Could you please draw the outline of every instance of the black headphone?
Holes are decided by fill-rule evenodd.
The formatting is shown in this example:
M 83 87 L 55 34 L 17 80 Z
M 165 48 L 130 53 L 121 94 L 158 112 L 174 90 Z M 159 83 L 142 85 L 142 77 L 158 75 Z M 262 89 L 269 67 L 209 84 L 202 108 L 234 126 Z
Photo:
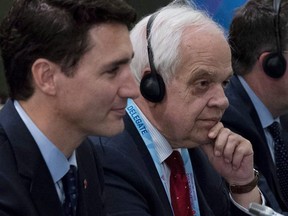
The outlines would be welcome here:
M 286 61 L 282 53 L 281 42 L 281 38 L 279 24 L 280 10 L 281 0 L 274 0 L 273 3 L 274 13 L 274 17 L 275 33 L 276 37 L 277 51 L 269 54 L 264 58 L 263 63 L 263 69 L 265 73 L 269 76 L 273 78 L 279 78 L 283 76 L 286 70 Z
M 154 58 L 152 49 L 151 44 L 150 34 L 153 22 L 158 13 L 156 13 L 149 17 L 146 29 L 147 33 L 146 35 L 147 41 L 147 46 L 148 56 L 151 72 L 151 73 L 144 75 L 140 83 L 140 90 L 143 97 L 148 100 L 152 102 L 161 102 L 163 99 L 165 95 L 166 90 L 164 81 L 161 75 L 157 73 L 154 63 Z

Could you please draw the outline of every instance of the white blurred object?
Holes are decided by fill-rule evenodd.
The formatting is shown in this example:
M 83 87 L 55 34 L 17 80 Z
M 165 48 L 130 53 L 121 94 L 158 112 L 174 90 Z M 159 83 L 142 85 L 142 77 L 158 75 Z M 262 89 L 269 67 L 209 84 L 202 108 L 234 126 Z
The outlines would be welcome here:
M 258 216 L 285 216 L 276 212 L 271 208 L 270 207 L 261 205 L 256 203 L 250 203 L 249 208 L 249 212 L 251 215 Z
M 195 4 L 190 0 L 175 0 L 171 3 L 174 4 L 181 4 L 193 6 L 195 7 Z

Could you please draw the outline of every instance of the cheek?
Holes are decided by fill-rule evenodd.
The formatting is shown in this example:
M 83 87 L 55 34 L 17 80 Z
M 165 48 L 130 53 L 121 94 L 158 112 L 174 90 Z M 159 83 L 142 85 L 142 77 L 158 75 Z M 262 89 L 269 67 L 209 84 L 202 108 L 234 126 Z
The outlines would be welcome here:
M 108 109 L 107 105 L 111 106 L 113 99 L 109 90 L 110 89 L 105 89 L 105 93 L 102 89 L 101 86 L 92 85 L 88 84 L 84 85 L 85 84 L 82 85 L 70 86 L 68 90 L 68 88 L 60 92 L 61 95 L 59 103 L 60 103 L 67 108 L 67 109 L 77 113 L 78 112 L 85 113 L 88 115 L 92 115 L 90 114 L 97 115 L 104 112 L 104 110 Z
M 177 130 L 179 134 L 181 134 L 184 136 L 193 138 L 194 137 L 203 136 L 205 133 L 206 137 L 208 133 L 207 131 L 201 124 L 199 120 L 204 114 L 205 106 L 200 106 L 200 103 L 198 107 L 194 105 L 195 106 L 191 106 L 187 109 L 181 113 L 175 114 L 173 118 L 174 118 L 176 123 L 175 126 L 175 130 Z
M 165 127 L 169 126 L 170 130 L 170 133 L 180 138 L 184 138 L 185 137 L 190 136 L 191 132 L 194 130 L 195 126 L 195 120 L 196 116 L 192 114 L 195 114 L 193 113 L 189 113 L 189 111 L 187 110 L 182 111 L 184 110 L 177 112 L 171 112 L 169 117 L 168 115 L 167 118 L 168 120 L 169 118 L 169 122 L 165 122 L 167 123 L 163 126 Z
M 113 83 L 109 83 L 106 85 L 103 83 L 101 83 L 101 84 L 94 88 L 91 93 L 94 98 L 100 105 L 102 104 L 106 106 L 108 105 L 110 106 L 112 105 L 114 100 L 118 97 L 118 92 L 119 88 L 116 82 L 114 85 Z
M 102 104 L 103 102 L 103 105 L 109 103 L 114 99 L 117 92 L 116 84 L 112 86 L 109 82 L 108 84 L 104 81 L 100 82 L 89 82 L 83 83 L 74 88 L 75 95 L 78 95 L 78 100 L 87 100 L 87 103 L 90 99 L 91 103 L 97 103 Z

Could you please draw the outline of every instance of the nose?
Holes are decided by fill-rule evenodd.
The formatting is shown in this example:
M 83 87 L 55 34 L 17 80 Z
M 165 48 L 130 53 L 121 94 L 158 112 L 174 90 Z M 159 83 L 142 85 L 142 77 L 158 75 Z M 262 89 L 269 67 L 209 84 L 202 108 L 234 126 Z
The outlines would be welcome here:
M 215 86 L 215 89 L 213 89 L 211 97 L 208 103 L 208 106 L 212 107 L 216 107 L 215 106 L 223 110 L 227 109 L 229 105 L 229 102 L 224 92 L 222 85 L 218 84 L 220 85 Z
M 139 85 L 138 85 L 134 76 L 131 71 L 130 66 L 127 66 L 127 69 L 123 72 L 123 76 L 121 80 L 121 87 L 118 92 L 120 97 L 125 98 L 129 98 L 133 99 L 137 98 L 140 94 Z

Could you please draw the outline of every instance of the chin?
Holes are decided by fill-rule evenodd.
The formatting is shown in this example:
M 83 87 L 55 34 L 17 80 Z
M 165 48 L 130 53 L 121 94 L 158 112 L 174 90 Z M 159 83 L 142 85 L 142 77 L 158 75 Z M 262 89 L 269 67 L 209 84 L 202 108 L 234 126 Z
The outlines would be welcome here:
M 114 136 L 121 133 L 122 131 L 123 133 L 124 127 L 123 121 L 122 124 L 113 125 L 113 127 L 109 126 L 111 127 L 107 128 L 107 131 L 105 131 L 105 135 L 103 135 L 109 137 Z
M 95 128 L 91 128 L 90 133 L 91 134 L 92 134 L 95 136 L 100 136 L 109 137 L 114 136 L 123 132 L 124 128 L 125 128 L 123 119 L 117 120 L 109 120 L 103 121 L 97 124 L 97 123 L 92 126 Z

